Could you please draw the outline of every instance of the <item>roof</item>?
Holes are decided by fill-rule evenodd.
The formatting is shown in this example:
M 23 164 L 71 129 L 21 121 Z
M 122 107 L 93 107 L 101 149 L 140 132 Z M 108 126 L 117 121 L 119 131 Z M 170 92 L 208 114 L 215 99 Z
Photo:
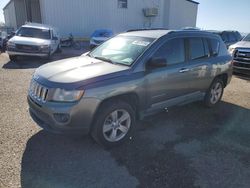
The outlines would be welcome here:
M 2 10 L 6 9 L 6 8 L 12 1 L 13 0 L 9 0 L 7 4 L 4 6 Z
M 217 30 L 205 30 L 208 32 L 219 34 L 223 33 L 224 32 L 237 32 L 239 31 L 233 30 L 225 30 L 221 31 Z
M 161 37 L 171 33 L 188 34 L 210 34 L 211 36 L 211 33 L 206 31 L 198 30 L 170 30 L 162 29 L 156 30 L 154 29 L 150 30 L 146 29 L 148 30 L 142 30 L 129 32 L 120 34 L 120 36 L 134 36 L 141 37 L 152 38 L 157 39 Z
M 187 1 L 198 5 L 199 4 L 201 3 L 191 0 L 185 0 Z
M 52 29 L 53 27 L 48 25 L 36 23 L 28 23 L 24 25 L 21 26 L 23 27 L 27 27 L 41 29 Z
M 154 38 L 159 38 L 167 34 L 173 30 L 161 30 L 163 29 L 156 30 L 154 29 L 150 30 L 146 29 L 148 30 L 141 30 L 128 32 L 120 34 L 122 36 L 137 36 L 141 37 Z

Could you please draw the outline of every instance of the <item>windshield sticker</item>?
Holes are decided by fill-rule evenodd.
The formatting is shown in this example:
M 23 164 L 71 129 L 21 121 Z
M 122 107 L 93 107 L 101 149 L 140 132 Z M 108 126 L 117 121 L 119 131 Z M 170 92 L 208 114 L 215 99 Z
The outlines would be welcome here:
M 148 46 L 150 43 L 151 42 L 145 41 L 135 41 L 131 44 L 142 46 Z

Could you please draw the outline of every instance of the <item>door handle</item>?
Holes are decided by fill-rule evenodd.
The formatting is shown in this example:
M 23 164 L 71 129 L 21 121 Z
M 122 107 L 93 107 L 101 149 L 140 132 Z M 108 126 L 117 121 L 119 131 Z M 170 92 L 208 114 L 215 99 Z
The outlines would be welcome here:
M 189 71 L 191 70 L 187 68 L 183 68 L 179 70 L 179 73 L 184 73 Z

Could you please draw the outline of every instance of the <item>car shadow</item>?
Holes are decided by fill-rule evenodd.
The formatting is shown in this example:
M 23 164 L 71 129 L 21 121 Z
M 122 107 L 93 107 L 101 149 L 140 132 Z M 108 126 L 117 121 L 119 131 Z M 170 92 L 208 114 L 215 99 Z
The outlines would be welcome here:
M 38 57 L 17 57 L 19 58 L 15 61 L 11 61 L 10 59 L 7 63 L 6 62 L 3 66 L 4 69 L 30 69 L 37 68 L 42 65 L 47 63 L 59 60 L 68 58 L 75 57 L 79 56 L 88 51 L 88 49 L 86 48 L 79 50 L 75 50 L 71 48 L 63 48 L 61 52 L 56 53 L 49 59 L 42 58 Z
M 134 187 L 139 183 L 139 187 L 173 187 L 195 187 L 195 172 L 189 164 L 189 160 L 181 155 L 176 153 L 173 148 L 176 144 L 190 140 L 198 140 L 202 143 L 215 137 L 227 138 L 250 148 L 249 135 L 250 134 L 249 123 L 250 110 L 236 105 L 225 102 L 221 102 L 219 105 L 213 108 L 205 108 L 200 103 L 196 103 L 180 107 L 171 108 L 168 113 L 164 112 L 150 117 L 138 123 L 136 136 L 126 143 L 110 150 L 105 150 L 94 142 L 91 138 L 87 137 L 55 135 L 42 131 L 38 132 L 28 140 L 22 159 L 21 170 L 21 184 L 22 188 L 39 187 Z

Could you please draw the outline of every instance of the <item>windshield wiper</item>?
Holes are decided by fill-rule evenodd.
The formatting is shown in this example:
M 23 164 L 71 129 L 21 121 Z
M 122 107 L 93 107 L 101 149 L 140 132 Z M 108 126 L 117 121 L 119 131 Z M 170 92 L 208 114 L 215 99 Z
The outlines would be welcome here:
M 89 57 L 94 57 L 89 53 L 86 55 Z
M 99 56 L 92 56 L 96 59 L 97 59 L 108 62 L 114 64 L 116 63 L 114 62 L 110 59 L 105 57 Z

